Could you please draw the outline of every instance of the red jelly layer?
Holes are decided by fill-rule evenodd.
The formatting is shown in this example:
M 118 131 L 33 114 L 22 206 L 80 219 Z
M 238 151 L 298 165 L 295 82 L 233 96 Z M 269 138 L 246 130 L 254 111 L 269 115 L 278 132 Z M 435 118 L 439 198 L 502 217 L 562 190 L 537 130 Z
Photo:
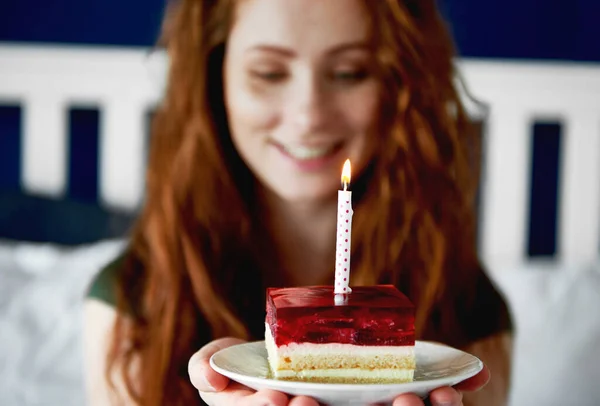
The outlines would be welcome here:
M 296 287 L 292 288 L 267 288 L 267 314 L 266 321 L 270 326 L 276 345 L 280 346 L 295 342 L 324 343 L 338 343 L 360 345 L 372 345 L 397 346 L 414 345 L 414 307 L 410 300 L 392 285 L 352 287 L 352 293 L 345 295 L 347 299 L 343 304 L 335 304 L 333 286 Z

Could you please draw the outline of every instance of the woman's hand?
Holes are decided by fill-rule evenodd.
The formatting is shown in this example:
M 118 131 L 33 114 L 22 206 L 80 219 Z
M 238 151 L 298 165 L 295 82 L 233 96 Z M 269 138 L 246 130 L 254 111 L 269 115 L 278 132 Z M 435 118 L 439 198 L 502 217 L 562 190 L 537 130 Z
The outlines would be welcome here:
M 201 398 L 209 405 L 230 405 L 251 406 L 255 405 L 286 406 L 319 406 L 315 400 L 307 397 L 295 397 L 290 399 L 287 395 L 280 392 L 269 390 L 255 391 L 236 382 L 232 382 L 226 377 L 217 373 L 209 366 L 210 356 L 224 348 L 244 342 L 234 338 L 223 338 L 208 343 L 192 356 L 188 365 L 188 370 L 191 382 L 199 392 Z
M 490 373 L 488 368 L 484 364 L 484 368 L 476 375 L 464 381 L 453 387 L 443 387 L 433 390 L 428 397 L 427 402 L 412 394 L 401 395 L 394 400 L 393 406 L 422 406 L 426 405 L 437 406 L 462 406 L 462 392 L 477 391 L 486 385 L 490 378 Z

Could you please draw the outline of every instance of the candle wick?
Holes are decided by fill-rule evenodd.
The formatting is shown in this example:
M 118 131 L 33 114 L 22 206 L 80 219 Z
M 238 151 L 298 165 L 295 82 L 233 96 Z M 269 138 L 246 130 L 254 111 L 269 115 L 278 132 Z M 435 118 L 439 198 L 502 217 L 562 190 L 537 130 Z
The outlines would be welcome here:
M 347 191 L 347 182 L 344 181 L 343 184 L 343 190 L 346 191 Z

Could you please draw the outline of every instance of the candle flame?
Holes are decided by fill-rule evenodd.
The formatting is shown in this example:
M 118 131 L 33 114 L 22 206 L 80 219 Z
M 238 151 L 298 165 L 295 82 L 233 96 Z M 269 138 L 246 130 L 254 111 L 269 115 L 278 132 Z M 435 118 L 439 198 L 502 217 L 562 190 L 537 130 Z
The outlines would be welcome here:
M 344 191 L 349 184 L 350 184 L 351 178 L 351 164 L 349 159 L 347 159 L 344 164 L 342 172 L 341 181 L 344 186 Z

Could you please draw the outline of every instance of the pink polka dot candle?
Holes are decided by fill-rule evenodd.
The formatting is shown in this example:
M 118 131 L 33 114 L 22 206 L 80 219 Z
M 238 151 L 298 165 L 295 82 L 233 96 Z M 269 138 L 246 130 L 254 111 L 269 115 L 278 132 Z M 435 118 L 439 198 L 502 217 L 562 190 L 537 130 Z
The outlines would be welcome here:
M 353 210 L 352 209 L 352 193 L 347 190 L 350 183 L 351 175 L 351 168 L 350 161 L 347 159 L 343 167 L 341 181 L 344 189 L 338 191 L 338 205 L 337 226 L 336 249 L 335 281 L 334 294 L 347 294 L 351 292 L 351 288 L 349 287 L 350 273 L 351 239 L 351 231 Z

